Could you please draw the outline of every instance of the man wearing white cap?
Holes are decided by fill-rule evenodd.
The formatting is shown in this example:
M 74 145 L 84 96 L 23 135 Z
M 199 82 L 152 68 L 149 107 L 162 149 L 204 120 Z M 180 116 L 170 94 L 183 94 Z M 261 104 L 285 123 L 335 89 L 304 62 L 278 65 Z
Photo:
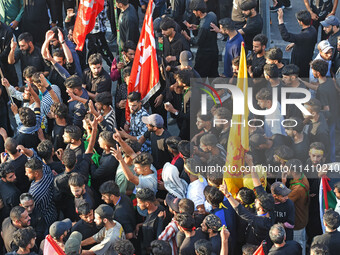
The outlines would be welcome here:
M 323 27 L 325 34 L 329 35 L 328 41 L 333 48 L 336 48 L 337 46 L 337 37 L 340 36 L 340 27 L 339 29 L 340 22 L 336 16 L 332 15 L 330 16 L 328 16 L 324 21 L 320 22 Z
M 327 77 L 331 77 L 330 68 L 331 70 L 333 51 L 334 50 L 333 48 L 327 40 L 320 41 L 317 47 L 319 51 L 319 53 L 313 61 L 318 59 L 326 61 L 328 64 L 328 70 L 326 76 Z M 314 78 L 312 70 L 310 67 L 309 79 L 311 83 L 318 83 L 318 80 L 315 76 Z M 318 88 L 316 87 L 317 88 L 312 88 L 315 90 Z

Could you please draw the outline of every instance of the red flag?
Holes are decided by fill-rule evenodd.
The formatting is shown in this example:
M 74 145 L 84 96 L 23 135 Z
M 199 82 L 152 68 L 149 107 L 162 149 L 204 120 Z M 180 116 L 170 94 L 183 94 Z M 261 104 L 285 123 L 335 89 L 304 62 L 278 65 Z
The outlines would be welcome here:
M 64 251 L 63 251 L 53 239 L 50 235 L 47 235 L 45 239 L 44 248 L 43 254 L 54 255 L 65 255 Z
M 264 244 L 266 244 L 266 243 L 264 240 L 261 244 L 253 254 L 254 255 L 265 255 L 264 248 Z
M 159 72 L 156 51 L 156 47 L 154 35 L 153 22 L 152 15 L 154 7 L 153 0 L 150 0 L 147 8 L 140 37 L 139 39 L 132 68 L 128 86 L 128 93 L 135 91 L 140 92 L 143 104 L 149 100 L 157 91 L 160 87 L 159 78 Z M 126 111 L 126 120 L 130 121 L 130 112 L 127 104 Z
M 96 18 L 100 12 L 104 9 L 104 0 L 81 0 L 78 9 L 76 21 L 74 27 L 73 35 L 74 41 L 77 45 L 76 50 L 81 50 L 82 52 L 85 41 L 86 35 L 90 33 L 94 27 Z

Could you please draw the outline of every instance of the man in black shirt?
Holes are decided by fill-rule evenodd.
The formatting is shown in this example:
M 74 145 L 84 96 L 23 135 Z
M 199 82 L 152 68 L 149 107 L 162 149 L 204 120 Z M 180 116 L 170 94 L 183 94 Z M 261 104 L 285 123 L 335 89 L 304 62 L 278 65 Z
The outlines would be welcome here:
M 216 15 L 212 12 L 207 13 L 207 8 L 206 3 L 202 0 L 194 0 L 190 2 L 190 7 L 196 17 L 200 19 L 200 23 L 199 26 L 195 25 L 188 25 L 193 29 L 198 29 L 198 34 L 194 38 L 190 38 L 186 31 L 182 31 L 183 36 L 192 44 L 198 46 L 195 63 L 194 69 L 199 73 L 201 77 L 218 77 L 218 56 L 217 37 L 217 33 L 211 30 L 210 24 L 212 23 L 217 26 L 217 19 Z
M 195 230 L 195 221 L 192 215 L 185 213 L 180 213 L 176 215 L 175 219 L 176 219 L 179 231 L 185 235 L 185 238 L 182 243 L 179 247 L 179 253 L 182 255 L 196 255 L 194 246 L 195 242 L 201 239 L 205 239 L 206 240 L 208 239 L 206 234 L 200 229 Z
M 269 255 L 282 255 L 287 254 L 294 255 L 298 255 L 302 254 L 302 249 L 300 245 L 300 244 L 295 241 L 291 240 L 286 242 L 286 235 L 285 228 L 280 224 L 276 224 L 271 227 L 269 234 L 270 238 L 274 245 L 272 247 L 269 251 Z
M 299 24 L 302 28 L 301 34 L 293 34 L 288 32 L 285 26 L 283 17 L 283 13 L 282 9 L 278 9 L 278 17 L 279 29 L 281 36 L 283 40 L 292 43 L 288 46 L 290 50 L 293 47 L 291 58 L 291 63 L 297 65 L 300 69 L 300 77 L 309 77 L 309 64 L 312 59 L 314 51 L 315 44 L 317 40 L 317 32 L 313 26 L 311 26 L 311 14 L 306 10 L 298 12 L 296 16 Z
M 95 53 L 90 56 L 88 60 L 89 66 L 90 68 L 84 71 L 83 73 L 82 80 L 83 86 L 87 91 L 89 96 L 93 101 L 98 93 L 104 92 L 106 91 L 111 93 L 111 84 L 112 82 L 109 75 L 104 69 L 102 65 L 102 57 L 100 53 Z
M 268 38 L 263 34 L 259 34 L 252 38 L 252 46 L 253 52 L 251 56 L 252 62 L 252 67 L 253 72 L 262 73 L 263 71 L 264 66 L 266 63 L 265 55 L 266 45 L 268 41 Z
M 163 229 L 163 224 L 164 208 L 156 202 L 156 198 L 154 193 L 151 189 L 147 188 L 143 188 L 138 190 L 136 194 L 137 201 L 137 205 L 142 211 L 147 209 L 147 215 L 144 222 L 137 225 L 136 229 L 138 234 L 140 227 L 143 233 L 142 238 L 142 242 L 141 244 L 142 248 L 141 255 L 150 254 L 151 250 L 150 244 L 153 240 L 158 239 L 158 237 L 161 233 Z
M 18 39 L 20 50 L 16 50 L 17 44 L 17 43 L 12 40 L 11 44 L 11 48 L 10 52 L 8 56 L 8 63 L 10 64 L 14 64 L 18 62 L 20 59 L 21 63 L 21 71 L 22 71 L 28 66 L 33 66 L 39 71 L 44 72 L 45 77 L 46 76 L 50 73 L 49 72 L 48 68 L 43 59 L 39 48 L 35 47 L 33 43 L 33 39 L 32 35 L 26 32 L 21 34 Z
M 82 202 L 84 203 L 78 205 L 76 209 L 80 219 L 76 224 L 72 226 L 71 232 L 77 231 L 81 233 L 82 235 L 82 240 L 84 240 L 96 234 L 99 230 L 96 226 L 95 222 L 94 221 L 94 215 L 93 208 L 91 208 L 89 204 L 85 202 Z M 88 250 L 94 245 L 87 245 L 89 246 L 85 246 L 82 248 Z
M 301 160 L 301 162 L 305 163 L 308 157 L 309 142 L 309 138 L 308 137 L 303 131 L 303 130 L 305 126 L 302 119 L 294 117 L 289 119 L 291 119 L 292 120 L 287 120 L 284 124 L 288 126 L 286 128 L 285 126 L 285 131 L 288 136 L 292 138 L 293 142 L 291 145 L 291 148 L 294 152 L 294 158 Z
M 80 162 L 81 158 L 82 158 L 85 151 L 84 142 L 83 144 L 82 136 L 82 132 L 80 128 L 78 126 L 74 125 L 69 125 L 64 129 L 63 140 L 64 138 L 64 143 L 67 144 L 66 149 L 69 149 L 75 152 L 77 159 L 78 162 Z
M 329 15 L 325 20 L 320 22 L 323 27 L 325 34 L 329 35 L 328 40 L 329 44 L 335 49 L 337 49 L 337 46 L 338 36 L 340 36 L 340 27 L 339 29 L 340 22 L 336 16 L 332 15 Z
M 53 161 L 53 157 L 55 153 L 54 154 L 54 149 L 51 141 L 49 140 L 42 140 L 44 141 L 40 142 L 37 148 L 37 152 L 38 156 L 42 159 L 43 162 L 51 168 L 51 170 L 58 174 L 62 173 L 64 171 L 64 167 L 60 161 Z
M 82 175 L 76 172 L 72 173 L 68 180 L 68 184 L 71 192 L 74 197 L 74 200 L 75 208 L 78 208 L 79 205 L 85 202 L 89 204 L 90 208 L 96 208 L 97 203 L 96 203 L 93 192 L 90 187 L 89 187 L 85 184 L 86 178 Z
M 135 213 L 131 199 L 124 194 L 120 194 L 118 185 L 113 181 L 107 181 L 101 185 L 99 191 L 102 197 L 106 204 L 113 206 L 114 210 L 114 220 L 118 221 L 122 226 L 124 230 L 126 239 L 130 239 L 133 238 L 133 233 L 135 229 L 136 225 L 136 217 Z
M 210 242 L 212 243 L 212 252 L 215 252 L 213 253 L 218 254 L 220 252 L 221 248 L 221 238 L 219 232 L 219 230 L 222 225 L 222 223 L 219 217 L 213 214 L 210 214 L 206 216 L 201 225 L 202 229 L 203 232 L 208 233 Z
M 17 150 L 17 148 L 18 144 L 16 140 L 10 137 L 8 137 L 5 141 L 5 150 L 7 154 L 8 152 L 10 168 L 14 169 L 15 174 L 16 178 L 16 182 L 13 182 L 20 191 L 20 193 L 27 192 L 29 188 L 30 184 L 29 180 L 25 174 L 25 164 L 27 161 L 27 157 Z
M 157 170 L 162 169 L 164 164 L 171 161 L 171 154 L 168 152 L 166 143 L 165 142 L 166 138 L 170 137 L 172 135 L 167 130 L 163 128 L 164 122 L 162 117 L 158 114 L 154 114 L 142 117 L 143 123 L 147 125 L 148 130 L 139 140 L 140 143 L 143 144 L 147 138 L 151 140 L 151 152 L 153 159 L 153 165 Z
M 14 184 L 16 179 L 15 170 L 11 166 L 11 164 L 7 162 L 8 163 L 2 163 L 0 166 L 0 198 L 2 199 L 3 207 L 0 212 L 1 212 L 0 216 L 0 220 L 2 220 L 9 216 L 11 209 L 19 204 L 19 200 L 20 192 L 18 188 Z
M 57 151 L 59 148 L 64 149 L 66 148 L 66 144 L 64 142 L 63 138 L 64 130 L 67 125 L 67 119 L 66 121 L 68 110 L 68 109 L 66 105 L 62 103 L 53 103 L 50 109 L 51 117 L 56 120 L 55 121 L 52 132 L 52 138 L 54 150 Z
M 26 209 L 30 218 L 31 218 L 31 223 L 30 225 L 34 228 L 36 235 L 36 240 L 37 246 L 39 246 L 41 241 L 45 238 L 48 229 L 45 221 L 39 210 L 35 207 L 35 204 L 34 199 L 32 195 L 28 193 L 24 193 L 20 195 L 20 206 Z
M 323 217 L 323 223 L 325 227 L 326 231 L 323 235 L 316 236 L 313 240 L 313 241 L 312 245 L 317 244 L 323 244 L 328 247 L 330 255 L 337 255 L 340 249 L 340 232 L 336 229 L 339 227 L 340 223 L 340 217 L 338 213 L 332 210 L 327 210 L 329 211 L 326 211 Z
M 246 19 L 246 25 L 242 28 L 237 31 L 243 36 L 245 44 L 245 47 L 246 53 L 253 48 L 252 46 L 253 40 L 256 35 L 261 33 L 263 25 L 263 21 L 261 15 L 257 13 L 256 9 L 257 5 L 257 1 L 255 0 L 252 0 L 248 1 L 243 1 L 240 5 L 240 10 L 241 8 L 243 14 Z
M 29 217 L 28 213 L 23 207 L 17 206 L 12 209 L 10 213 L 10 217 L 7 217 L 2 223 L 2 228 L 1 235 L 4 241 L 4 244 L 7 252 L 15 251 L 19 248 L 13 243 L 13 233 L 18 229 L 24 228 L 30 226 L 30 222 L 31 218 Z

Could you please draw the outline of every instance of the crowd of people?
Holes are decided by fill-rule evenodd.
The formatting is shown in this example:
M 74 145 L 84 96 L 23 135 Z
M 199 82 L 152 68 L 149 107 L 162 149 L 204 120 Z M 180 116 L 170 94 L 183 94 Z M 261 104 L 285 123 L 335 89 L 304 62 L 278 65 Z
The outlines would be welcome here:
M 302 30 L 297 34 L 290 33 L 285 24 L 283 9 L 292 7 L 289 0 L 274 1 L 271 11 L 277 11 L 278 28 L 283 40 L 289 43 L 286 50 L 292 51 L 289 63 L 284 60 L 280 47 L 267 48 L 268 38 L 262 33 L 263 23 L 257 0 L 157 0 L 153 12 L 155 42 L 160 76 L 160 88 L 146 103 L 138 91 L 128 92 L 128 86 L 140 32 L 139 16 L 146 12 L 148 1 L 124 0 L 105 1 L 104 10 L 97 16 L 94 28 L 87 36 L 86 44 L 82 51 L 77 50 L 73 35 L 77 7 L 76 1 L 34 0 L 0 0 L 0 67 L 2 72 L 0 91 L 0 223 L 1 227 L 0 254 L 49 254 L 49 245 L 67 255 L 87 254 L 224 255 L 250 255 L 260 248 L 265 254 L 316 255 L 334 255 L 340 248 L 340 182 L 336 151 L 338 136 L 340 111 L 338 82 L 340 62 L 340 22 L 335 15 L 338 1 L 304 1 L 307 9 L 297 12 L 296 19 Z M 242 42 L 247 56 L 248 85 L 252 90 L 253 111 L 249 114 L 249 150 L 244 156 L 245 165 L 250 169 L 243 177 L 243 184 L 236 194 L 231 194 L 223 172 L 227 157 L 233 108 L 238 107 L 231 92 L 224 88 L 216 88 L 220 105 L 209 99 L 206 115 L 197 107 L 200 97 L 196 80 L 206 82 L 213 87 L 217 84 L 237 84 Z M 311 99 L 299 107 L 290 104 L 282 116 L 281 93 L 286 87 L 309 91 Z M 111 26 L 112 40 L 117 39 L 117 52 L 112 52 L 106 34 L 108 20 Z M 284 100 L 297 101 L 303 99 L 302 93 L 289 91 Z M 222 60 L 224 68 L 219 68 L 218 39 L 225 44 Z M 267 173 L 262 169 L 272 166 L 281 169 L 280 174 Z M 317 42 L 319 25 L 322 32 L 321 41 Z M 114 13 L 115 6 L 118 12 L 117 25 Z M 327 201 L 323 202 L 327 190 L 330 194 Z M 253 114 L 266 111 L 267 115 Z

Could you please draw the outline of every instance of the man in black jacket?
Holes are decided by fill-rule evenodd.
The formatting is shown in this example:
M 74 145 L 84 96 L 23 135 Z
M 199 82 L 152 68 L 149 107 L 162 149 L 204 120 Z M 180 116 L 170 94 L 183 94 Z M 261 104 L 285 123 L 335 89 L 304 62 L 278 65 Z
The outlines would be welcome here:
M 273 243 L 273 247 L 269 250 L 269 254 L 267 255 L 282 255 L 287 254 L 294 255 L 298 255 L 302 254 L 302 249 L 298 242 L 292 240 L 286 242 L 286 234 L 284 226 L 280 224 L 276 224 L 271 227 L 269 234 L 270 238 Z
M 311 26 L 311 16 L 309 12 L 305 10 L 297 13 L 296 16 L 299 24 L 302 28 L 301 34 L 293 34 L 288 32 L 284 23 L 283 14 L 282 9 L 278 9 L 278 17 L 279 29 L 281 36 L 284 41 L 291 42 L 286 49 L 293 49 L 291 57 L 291 63 L 297 65 L 300 69 L 299 77 L 309 77 L 309 64 L 312 59 L 314 51 L 315 44 L 317 40 L 317 32 L 313 26 Z
M 327 210 L 329 211 L 326 211 L 323 217 L 323 223 L 325 227 L 326 231 L 323 235 L 316 236 L 313 240 L 313 241 L 312 245 L 317 244 L 322 244 L 328 247 L 329 251 L 329 255 L 333 255 L 338 254 L 338 253 L 340 249 L 340 232 L 336 230 L 339 227 L 340 223 L 340 217 L 338 213 L 332 210 Z

